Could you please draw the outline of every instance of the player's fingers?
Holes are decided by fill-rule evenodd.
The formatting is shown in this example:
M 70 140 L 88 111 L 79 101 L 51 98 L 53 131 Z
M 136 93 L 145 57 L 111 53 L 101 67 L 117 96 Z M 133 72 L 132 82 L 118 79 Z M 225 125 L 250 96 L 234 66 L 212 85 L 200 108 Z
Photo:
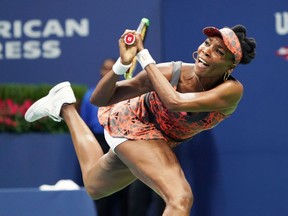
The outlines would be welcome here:
M 122 35 L 121 34 L 121 38 L 124 38 L 126 34 L 127 35 L 128 33 L 135 34 L 136 30 L 134 30 L 126 29 Z

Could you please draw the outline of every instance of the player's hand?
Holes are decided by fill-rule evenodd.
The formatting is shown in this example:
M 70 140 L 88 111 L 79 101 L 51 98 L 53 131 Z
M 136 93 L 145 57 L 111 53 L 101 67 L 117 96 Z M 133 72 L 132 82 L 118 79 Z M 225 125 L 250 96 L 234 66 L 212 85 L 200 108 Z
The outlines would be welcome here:
M 136 33 L 135 35 L 136 37 L 134 45 L 135 43 L 137 47 L 137 53 L 144 49 L 145 49 L 144 46 L 142 37 L 141 33 Z
M 130 45 L 128 45 L 124 42 L 124 38 L 128 33 L 136 36 L 136 41 L 137 39 L 137 35 L 135 30 L 125 30 L 125 31 L 121 36 L 119 40 L 119 47 L 121 60 L 122 64 L 126 65 L 130 64 L 135 56 L 136 56 L 137 52 L 137 42 Z

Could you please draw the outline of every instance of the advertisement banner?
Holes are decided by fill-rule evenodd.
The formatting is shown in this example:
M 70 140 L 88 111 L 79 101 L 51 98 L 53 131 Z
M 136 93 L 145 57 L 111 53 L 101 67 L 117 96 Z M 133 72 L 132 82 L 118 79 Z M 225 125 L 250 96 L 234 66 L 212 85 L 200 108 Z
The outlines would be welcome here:
M 151 24 L 145 43 L 156 60 L 160 61 L 160 19 L 159 15 L 160 5 L 159 1 L 154 1 L 150 0 L 137 3 L 137 10 L 133 9 L 135 2 L 131 0 L 127 0 L 119 2 L 110 0 L 104 1 L 95 1 L 89 0 L 81 1 L 77 0 L 69 1 L 58 1 L 54 0 L 47 2 L 33 0 L 19 1 L 21 0 L 6 1 L 2 0 L 0 10 L 0 63 L 1 83 L 13 82 L 20 83 L 55 83 L 68 80 L 72 83 L 81 83 L 90 85 L 94 85 L 100 77 L 99 72 L 103 59 L 110 57 L 119 58 L 118 40 L 122 33 L 127 29 L 136 29 L 142 18 L 145 17 L 149 19 Z

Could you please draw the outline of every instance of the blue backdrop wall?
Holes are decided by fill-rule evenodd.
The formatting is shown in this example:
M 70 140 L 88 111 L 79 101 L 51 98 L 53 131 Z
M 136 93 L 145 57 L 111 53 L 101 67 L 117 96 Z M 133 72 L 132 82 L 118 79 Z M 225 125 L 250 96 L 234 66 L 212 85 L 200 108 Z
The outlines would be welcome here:
M 239 23 L 247 27 L 249 36 L 255 37 L 258 43 L 256 60 L 248 66 L 241 65 L 233 72 L 235 77 L 241 81 L 245 88 L 244 96 L 236 112 L 227 120 L 211 131 L 203 133 L 176 149 L 178 156 L 195 194 L 195 205 L 190 215 L 213 216 L 256 216 L 287 215 L 288 179 L 288 139 L 286 135 L 288 117 L 287 113 L 288 49 L 288 1 L 255 1 L 244 0 L 236 4 L 226 0 L 199 2 L 186 0 L 172 1 L 174 0 L 137 2 L 130 0 L 117 2 L 111 0 L 99 1 L 84 0 L 39 2 L 35 0 L 17 1 L 0 0 L 0 83 L 10 82 L 27 83 L 55 83 L 65 80 L 81 84 L 94 85 L 99 79 L 98 71 L 103 59 L 107 57 L 118 57 L 118 39 L 125 28 L 136 28 L 142 16 L 151 19 L 151 26 L 148 33 L 146 44 L 156 61 L 169 61 L 173 60 L 192 61 L 191 54 L 205 38 L 201 31 L 203 27 L 212 25 L 217 27 L 232 26 Z

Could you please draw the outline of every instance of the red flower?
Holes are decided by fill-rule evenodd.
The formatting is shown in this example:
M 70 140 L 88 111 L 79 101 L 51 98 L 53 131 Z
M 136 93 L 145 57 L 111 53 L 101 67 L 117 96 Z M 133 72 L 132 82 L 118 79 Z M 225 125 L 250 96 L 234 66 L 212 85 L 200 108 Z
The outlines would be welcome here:
M 17 123 L 11 119 L 9 118 L 5 118 L 4 120 L 5 124 L 7 124 L 9 126 L 13 126 L 13 127 L 17 126 Z
M 26 99 L 23 103 L 23 104 L 18 107 L 18 112 L 23 116 L 24 116 L 29 107 L 32 105 L 33 101 L 29 99 Z

